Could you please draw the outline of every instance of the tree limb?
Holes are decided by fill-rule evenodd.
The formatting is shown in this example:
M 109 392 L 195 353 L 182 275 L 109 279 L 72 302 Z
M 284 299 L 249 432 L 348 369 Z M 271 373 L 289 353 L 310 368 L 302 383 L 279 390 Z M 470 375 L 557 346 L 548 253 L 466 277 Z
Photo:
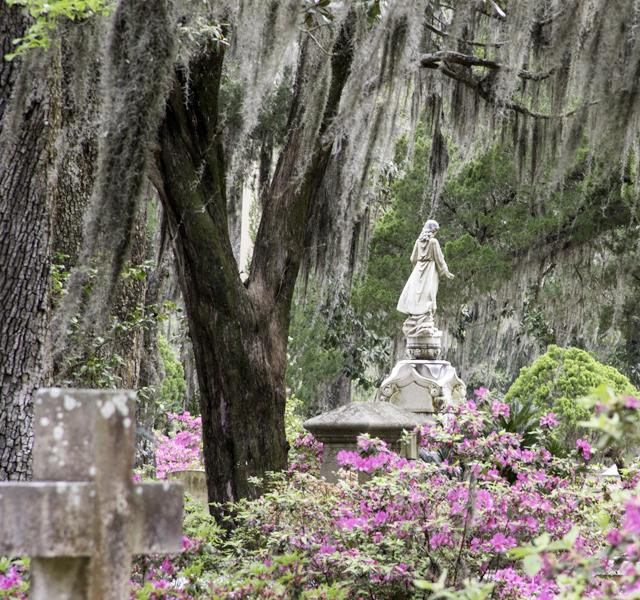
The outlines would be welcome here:
M 236 314 L 241 310 L 247 310 L 246 293 L 239 276 L 228 232 L 224 166 L 222 143 L 218 128 L 218 97 L 224 53 L 221 49 L 213 48 L 190 63 L 189 74 L 189 93 L 187 97 L 185 75 L 176 68 L 174 82 L 166 104 L 166 115 L 160 131 L 160 142 L 156 157 L 156 163 L 150 172 L 150 177 L 159 194 L 168 222 L 176 257 L 185 263 L 179 267 L 181 273 L 192 267 L 199 271 L 190 273 L 203 298 L 214 298 L 217 310 L 229 314 Z
M 311 30 L 306 29 L 302 32 L 308 34 L 313 41 L 314 41 L 317 46 L 325 55 L 330 56 L 334 56 L 334 54 L 323 47 L 319 40 L 315 37 L 311 31 Z
M 599 100 L 594 100 L 579 106 L 564 113 L 554 115 L 554 114 L 541 113 L 533 111 L 521 104 L 513 101 L 504 102 L 497 99 L 491 88 L 486 85 L 486 78 L 478 79 L 465 70 L 443 63 L 438 67 L 430 67 L 437 68 L 447 76 L 460 82 L 477 92 L 479 96 L 490 104 L 511 110 L 528 117 L 546 120 L 567 118 L 599 102 Z
M 534 22 L 534 25 L 542 27 L 552 22 L 559 17 L 563 15 L 566 11 L 566 7 L 564 7 L 552 14 L 544 18 Z
M 290 304 L 296 280 L 304 254 L 305 235 L 314 195 L 319 188 L 331 155 L 333 140 L 325 141 L 324 134 L 337 113 L 343 88 L 349 75 L 353 53 L 353 41 L 355 22 L 355 13 L 343 22 L 331 51 L 331 81 L 314 147 L 310 149 L 311 155 L 303 174 L 298 173 L 300 153 L 304 151 L 305 127 L 309 126 L 308 106 L 303 102 L 302 87 L 305 81 L 316 69 L 310 50 L 312 46 L 306 43 L 302 44 L 287 127 L 288 133 L 264 202 L 264 209 L 256 237 L 247 287 L 251 296 L 261 298 L 263 304 L 271 310 L 283 328 L 288 327 Z
M 447 50 L 443 50 L 432 53 L 423 54 L 420 59 L 420 63 L 421 67 L 435 69 L 439 68 L 443 62 L 458 64 L 467 67 L 477 66 L 497 70 L 501 69 L 508 70 L 513 70 L 511 67 L 490 59 L 465 54 L 455 51 Z M 555 71 L 555 67 L 553 67 L 545 72 L 535 73 L 522 69 L 518 70 L 517 74 L 520 78 L 533 81 L 541 81 L 551 76 Z

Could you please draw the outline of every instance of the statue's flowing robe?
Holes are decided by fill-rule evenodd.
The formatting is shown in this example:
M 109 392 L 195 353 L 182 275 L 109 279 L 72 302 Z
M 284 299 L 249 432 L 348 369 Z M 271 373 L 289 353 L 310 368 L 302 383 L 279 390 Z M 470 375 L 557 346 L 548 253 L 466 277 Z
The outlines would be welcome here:
M 440 276 L 450 274 L 438 241 L 433 237 L 424 240 L 417 239 L 411 257 L 411 261 L 415 266 L 403 290 L 397 305 L 397 310 L 405 314 L 418 315 L 426 314 L 431 311 L 435 312 L 437 306 L 436 301 Z

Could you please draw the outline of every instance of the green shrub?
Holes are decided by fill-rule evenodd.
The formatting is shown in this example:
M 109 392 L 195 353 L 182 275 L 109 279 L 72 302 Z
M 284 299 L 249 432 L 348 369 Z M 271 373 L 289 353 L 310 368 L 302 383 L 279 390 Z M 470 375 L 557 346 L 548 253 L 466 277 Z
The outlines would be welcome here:
M 597 388 L 603 384 L 613 389 L 617 394 L 630 395 L 638 394 L 627 377 L 613 367 L 600 363 L 587 352 L 577 348 L 562 348 L 551 344 L 545 354 L 537 359 L 530 367 L 523 368 L 505 396 L 505 401 L 512 405 L 531 404 L 537 417 L 553 411 L 561 422 L 560 439 L 566 439 L 566 443 L 573 445 L 578 432 L 578 422 L 590 419 L 590 412 L 577 400 L 592 393 Z
M 168 341 L 163 335 L 158 335 L 158 351 L 160 355 L 164 377 L 159 388 L 158 399 L 158 406 L 162 412 L 182 412 L 185 408 L 185 399 L 187 390 L 184 369 L 182 364 L 176 352 Z

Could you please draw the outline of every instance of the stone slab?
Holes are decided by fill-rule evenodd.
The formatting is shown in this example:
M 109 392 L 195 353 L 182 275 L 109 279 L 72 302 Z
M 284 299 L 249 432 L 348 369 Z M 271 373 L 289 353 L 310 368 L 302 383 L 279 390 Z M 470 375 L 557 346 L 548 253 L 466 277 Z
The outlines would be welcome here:
M 185 469 L 187 470 L 177 471 L 167 474 L 170 480 L 179 482 L 183 487 L 186 493 L 190 495 L 193 500 L 202 504 L 208 507 L 208 494 L 205 471 L 202 469 Z
M 358 435 L 368 433 L 373 437 L 377 437 L 389 443 L 396 443 L 400 438 L 403 430 L 411 431 L 418 425 L 424 422 L 424 419 L 389 402 L 354 402 L 314 417 L 304 422 L 303 426 L 315 436 L 321 443 L 354 443 Z

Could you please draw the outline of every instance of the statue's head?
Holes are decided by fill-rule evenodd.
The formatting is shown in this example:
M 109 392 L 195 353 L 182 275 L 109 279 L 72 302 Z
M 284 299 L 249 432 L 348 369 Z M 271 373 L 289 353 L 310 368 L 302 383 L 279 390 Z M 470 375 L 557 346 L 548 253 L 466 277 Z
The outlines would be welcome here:
M 439 229 L 439 225 L 437 221 L 431 219 L 426 222 L 424 227 L 424 231 L 429 232 L 435 233 Z
M 433 237 L 439 229 L 439 225 L 436 220 L 429 219 L 425 224 L 420 235 L 420 239 L 423 240 Z

